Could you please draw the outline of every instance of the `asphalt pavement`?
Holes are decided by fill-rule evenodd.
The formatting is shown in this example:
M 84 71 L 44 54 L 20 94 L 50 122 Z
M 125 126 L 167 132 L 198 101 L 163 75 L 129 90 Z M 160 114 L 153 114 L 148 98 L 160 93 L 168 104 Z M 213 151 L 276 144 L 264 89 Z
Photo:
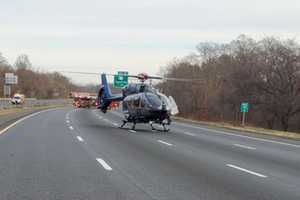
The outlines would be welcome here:
M 149 125 L 137 125 L 136 131 L 118 128 L 122 119 L 122 114 L 115 111 L 104 114 L 94 109 L 76 109 L 68 107 L 43 111 L 32 115 L 20 120 L 8 129 L 0 132 L 0 200 L 70 199 L 75 200 L 102 199 L 106 200 L 123 199 L 133 200 L 152 199 L 175 200 L 179 199 L 204 200 L 249 199 L 276 200 L 300 200 L 300 142 L 209 127 L 197 124 L 177 121 L 172 124 L 170 132 L 166 133 L 151 130 Z

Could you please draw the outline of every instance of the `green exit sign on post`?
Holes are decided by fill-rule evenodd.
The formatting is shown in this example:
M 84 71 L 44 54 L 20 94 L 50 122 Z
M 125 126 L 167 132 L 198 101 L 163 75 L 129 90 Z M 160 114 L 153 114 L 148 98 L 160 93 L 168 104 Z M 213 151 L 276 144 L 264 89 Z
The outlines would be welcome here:
M 122 88 L 128 85 L 128 72 L 124 71 L 120 71 L 116 74 L 118 75 L 114 75 L 114 87 L 117 88 Z
M 249 110 L 249 103 L 245 102 L 242 102 L 241 104 L 240 111 L 243 113 L 247 113 Z

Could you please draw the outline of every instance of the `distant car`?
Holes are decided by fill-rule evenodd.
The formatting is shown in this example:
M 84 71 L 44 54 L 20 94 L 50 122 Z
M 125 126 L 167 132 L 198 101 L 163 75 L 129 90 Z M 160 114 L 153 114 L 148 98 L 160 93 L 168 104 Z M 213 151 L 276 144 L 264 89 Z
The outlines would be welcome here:
M 20 105 L 24 103 L 25 99 L 24 95 L 20 94 L 15 94 L 11 100 L 11 103 L 16 105 Z

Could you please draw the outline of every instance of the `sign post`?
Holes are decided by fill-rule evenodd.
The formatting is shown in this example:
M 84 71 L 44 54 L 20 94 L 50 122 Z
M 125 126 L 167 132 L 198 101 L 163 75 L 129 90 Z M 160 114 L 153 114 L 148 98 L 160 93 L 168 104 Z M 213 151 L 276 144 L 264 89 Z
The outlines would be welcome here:
M 240 108 L 241 113 L 242 111 L 242 126 L 245 126 L 246 114 L 249 110 L 249 103 L 245 102 L 242 102 Z
M 3 89 L 4 95 L 4 97 L 9 98 L 11 95 L 11 85 L 4 85 L 4 91 Z
M 114 75 L 114 87 L 117 88 L 122 88 L 128 85 L 128 72 L 124 71 L 120 71 L 116 74 L 118 75 Z

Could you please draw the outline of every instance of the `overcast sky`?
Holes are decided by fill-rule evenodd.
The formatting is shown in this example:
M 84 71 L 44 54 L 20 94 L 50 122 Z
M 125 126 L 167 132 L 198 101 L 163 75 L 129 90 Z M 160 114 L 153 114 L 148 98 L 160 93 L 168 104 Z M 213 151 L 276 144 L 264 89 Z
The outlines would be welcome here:
M 284 38 L 296 38 L 299 42 L 300 26 L 300 0 L 294 0 L 207 0 L 112 0 L 0 0 L 0 52 L 13 64 L 18 54 L 27 54 L 34 66 L 50 71 L 55 70 L 89 71 L 96 72 L 114 72 L 121 69 L 127 70 L 131 73 L 145 72 L 156 74 L 160 68 L 175 57 L 183 57 L 195 51 L 195 46 L 200 42 L 209 41 L 226 42 L 236 38 L 239 34 L 245 34 L 257 38 L 272 35 Z M 94 78 L 87 77 L 71 76 L 75 82 L 95 82 Z

